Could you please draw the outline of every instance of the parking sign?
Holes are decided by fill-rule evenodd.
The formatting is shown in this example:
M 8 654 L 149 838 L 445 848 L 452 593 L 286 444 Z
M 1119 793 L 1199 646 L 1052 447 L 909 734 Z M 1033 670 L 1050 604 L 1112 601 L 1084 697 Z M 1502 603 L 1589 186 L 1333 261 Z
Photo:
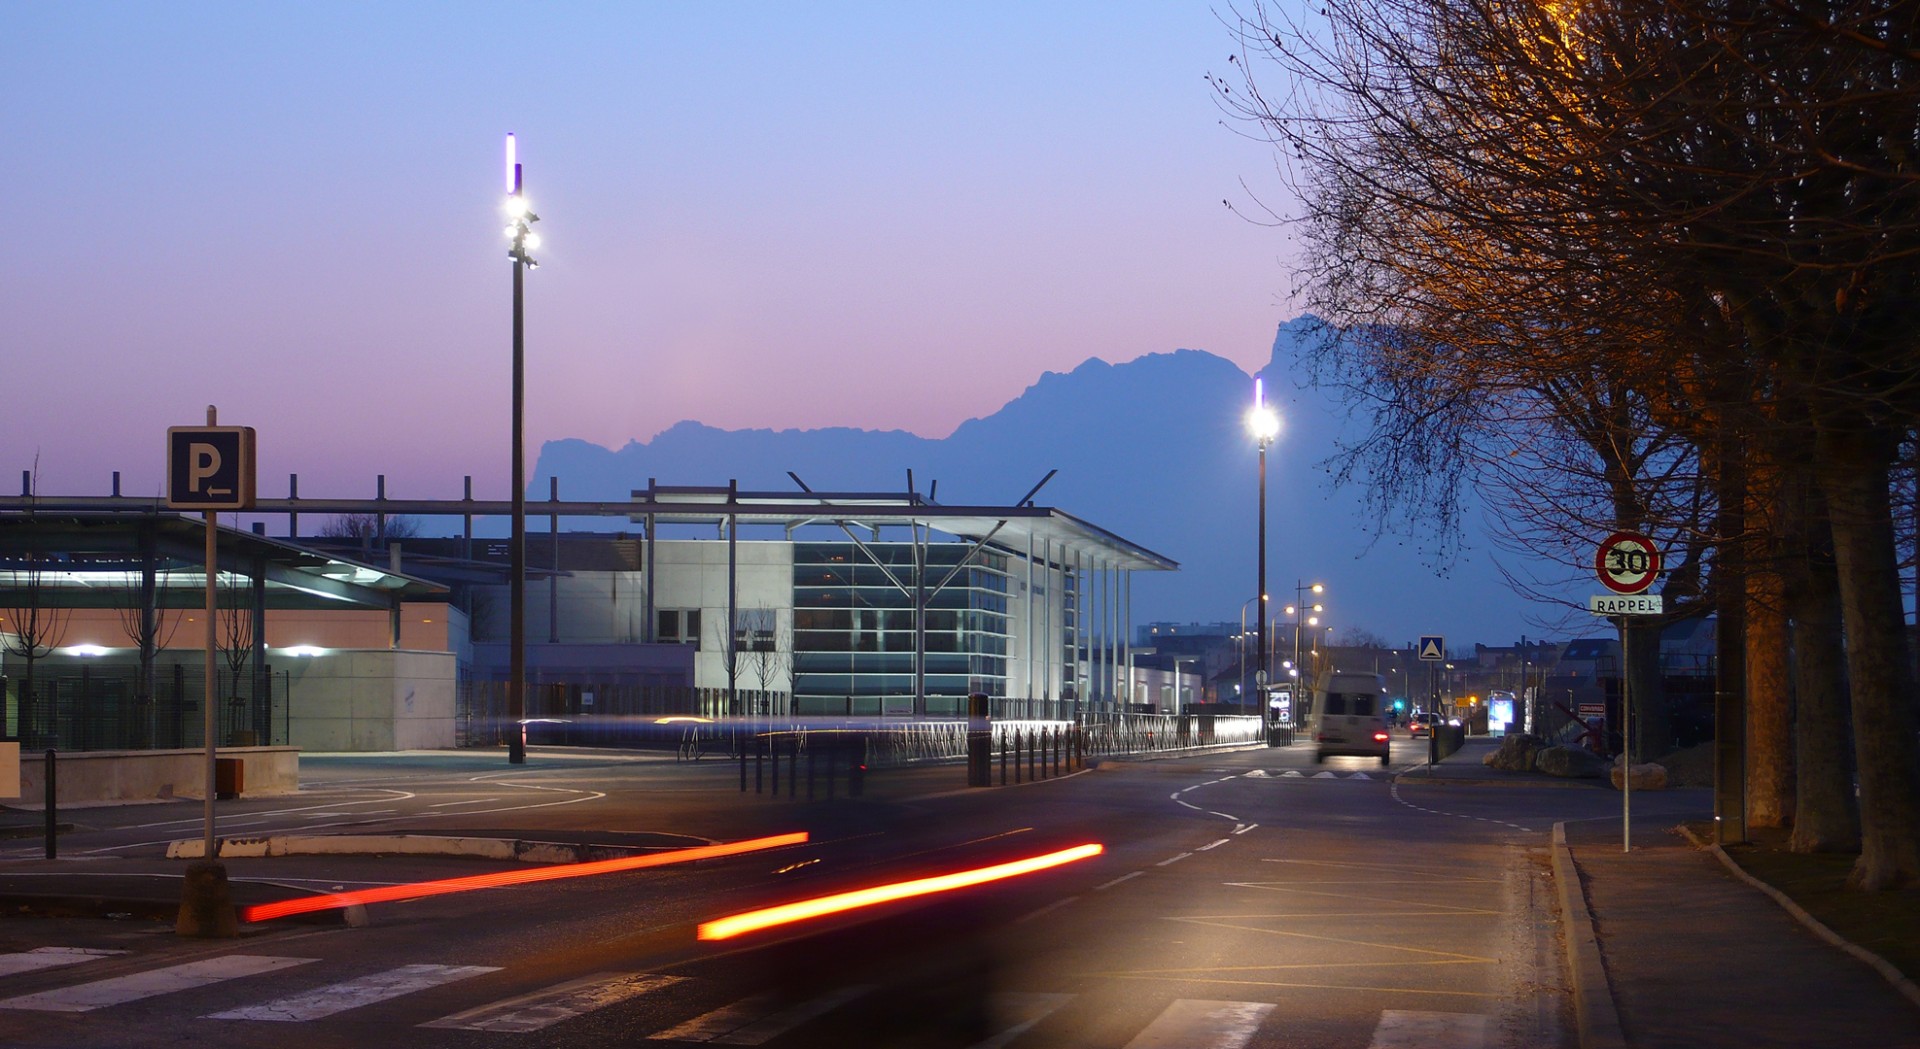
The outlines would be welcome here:
M 168 507 L 174 509 L 211 511 L 251 509 L 255 496 L 255 430 L 250 427 L 204 426 L 168 428 Z

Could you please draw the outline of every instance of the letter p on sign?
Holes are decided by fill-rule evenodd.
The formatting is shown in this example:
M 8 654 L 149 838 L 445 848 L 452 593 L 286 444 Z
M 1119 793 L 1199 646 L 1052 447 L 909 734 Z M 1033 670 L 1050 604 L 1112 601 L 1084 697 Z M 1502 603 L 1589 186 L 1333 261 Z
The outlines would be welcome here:
M 168 508 L 188 510 L 241 510 L 251 508 L 254 502 L 255 436 L 252 427 L 173 427 L 168 429 Z

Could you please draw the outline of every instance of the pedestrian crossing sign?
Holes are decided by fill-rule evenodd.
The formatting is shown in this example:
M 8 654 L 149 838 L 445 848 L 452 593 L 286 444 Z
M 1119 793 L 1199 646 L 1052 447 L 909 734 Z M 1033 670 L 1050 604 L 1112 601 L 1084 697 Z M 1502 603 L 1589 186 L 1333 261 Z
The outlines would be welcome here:
M 1423 661 L 1439 661 L 1444 660 L 1444 636 L 1432 635 L 1424 635 L 1419 638 L 1418 651 L 1418 658 Z

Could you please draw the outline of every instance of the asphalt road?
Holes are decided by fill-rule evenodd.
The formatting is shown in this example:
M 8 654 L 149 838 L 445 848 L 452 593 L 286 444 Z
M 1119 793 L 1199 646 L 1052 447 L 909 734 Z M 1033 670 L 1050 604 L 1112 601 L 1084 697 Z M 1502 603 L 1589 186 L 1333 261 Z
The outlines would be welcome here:
M 1018 786 L 966 791 L 957 767 L 899 773 L 856 800 L 740 794 L 735 765 L 543 751 L 524 768 L 476 754 L 308 760 L 301 796 L 223 804 L 221 833 L 492 833 L 671 846 L 805 829 L 809 843 L 721 860 L 374 905 L 367 927 L 251 926 L 240 940 L 185 940 L 153 922 L 10 918 L 0 923 L 0 1045 L 70 1049 L 112 1046 L 575 1046 L 725 1044 L 783 1047 L 1354 1047 L 1565 1047 L 1573 1044 L 1545 852 L 1553 821 L 1614 818 L 1619 796 L 1607 791 L 1415 786 L 1360 758 L 1316 764 L 1299 747 L 1125 763 Z M 863 908 L 714 942 L 695 938 L 699 923 L 758 908 L 1004 864 L 1094 842 L 1103 852 L 1044 871 Z M 159 841 L 198 836 L 197 805 L 81 810 L 61 849 L 107 866 L 151 862 Z M 288 857 L 230 862 L 235 876 L 302 880 L 324 890 L 513 868 L 501 863 L 395 857 Z M 1425 741 L 1395 740 L 1399 768 L 1423 758 Z

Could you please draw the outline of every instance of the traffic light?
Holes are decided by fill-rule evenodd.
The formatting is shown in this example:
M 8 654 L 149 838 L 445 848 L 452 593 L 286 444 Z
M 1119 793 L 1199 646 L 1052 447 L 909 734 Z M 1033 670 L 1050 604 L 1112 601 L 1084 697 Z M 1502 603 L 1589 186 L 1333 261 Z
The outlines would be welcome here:
M 1400 698 L 1393 699 L 1393 709 L 1397 712 L 1403 711 L 1405 708 L 1405 700 Z

